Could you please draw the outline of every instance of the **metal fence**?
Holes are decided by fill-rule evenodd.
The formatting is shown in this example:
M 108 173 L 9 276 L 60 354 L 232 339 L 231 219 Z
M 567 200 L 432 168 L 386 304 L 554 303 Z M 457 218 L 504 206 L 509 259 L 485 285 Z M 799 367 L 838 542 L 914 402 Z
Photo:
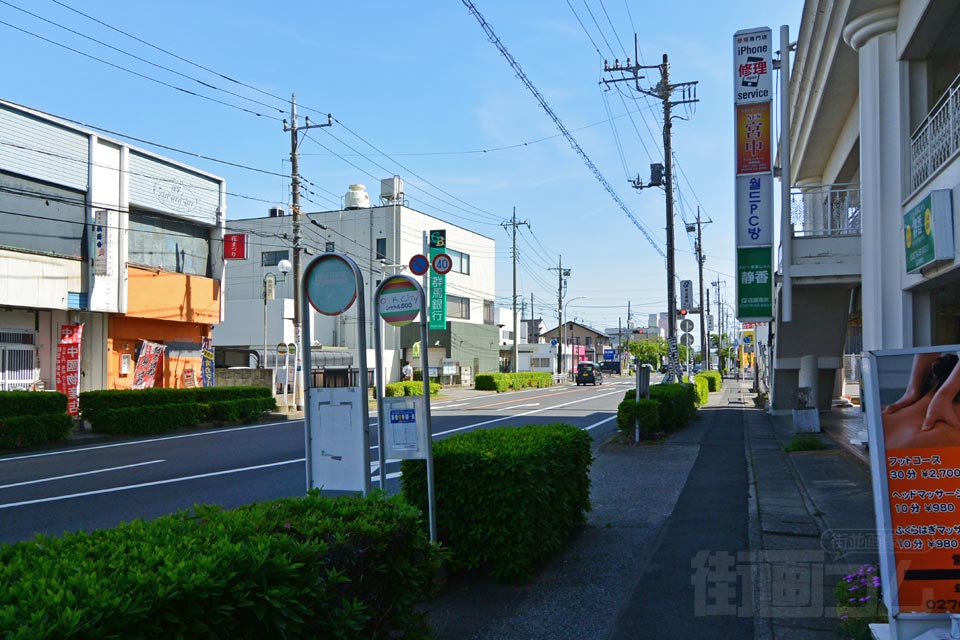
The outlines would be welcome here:
M 861 231 L 861 205 L 859 184 L 835 184 L 831 185 L 815 185 L 792 189 L 791 194 L 791 219 L 794 237 L 826 237 L 850 235 L 859 235 Z
M 942 97 L 938 101 L 911 137 L 910 192 L 919 188 L 960 149 L 960 75 L 958 75 Z

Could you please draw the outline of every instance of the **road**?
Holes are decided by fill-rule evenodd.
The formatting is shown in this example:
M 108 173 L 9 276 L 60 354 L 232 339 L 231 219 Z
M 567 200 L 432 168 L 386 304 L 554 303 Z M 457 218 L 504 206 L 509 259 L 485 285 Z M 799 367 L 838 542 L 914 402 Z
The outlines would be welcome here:
M 36 533 L 61 534 L 68 531 L 104 528 L 137 518 L 150 519 L 201 503 L 234 507 L 251 502 L 304 494 L 305 488 L 304 423 L 300 420 L 119 440 L 109 439 L 92 444 L 0 457 L 0 542 L 12 542 L 32 537 Z M 563 422 L 585 429 L 597 438 L 615 430 L 615 409 L 632 380 L 627 378 L 607 378 L 603 386 L 566 386 L 431 402 L 433 438 L 437 439 L 476 429 L 513 425 Z M 376 413 L 371 413 L 371 470 L 374 487 L 378 483 Z M 387 461 L 388 491 L 398 491 L 399 461 Z

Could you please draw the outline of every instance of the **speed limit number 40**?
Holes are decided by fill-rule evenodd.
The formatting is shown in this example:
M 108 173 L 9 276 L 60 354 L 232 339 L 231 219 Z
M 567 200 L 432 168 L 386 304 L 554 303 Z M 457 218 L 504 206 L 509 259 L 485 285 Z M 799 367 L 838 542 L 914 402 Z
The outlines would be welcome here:
M 433 258 L 432 265 L 435 272 L 440 275 L 444 275 L 450 272 L 453 265 L 452 260 L 448 254 L 442 253 L 437 255 Z

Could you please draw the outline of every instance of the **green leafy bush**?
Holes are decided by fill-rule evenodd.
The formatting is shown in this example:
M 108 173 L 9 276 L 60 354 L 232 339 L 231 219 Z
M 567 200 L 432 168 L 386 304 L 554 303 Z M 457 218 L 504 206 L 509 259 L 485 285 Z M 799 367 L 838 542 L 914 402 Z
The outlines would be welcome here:
M 58 392 L 19 391 L 2 391 L 0 395 L 0 419 L 19 416 L 61 414 L 66 413 L 67 409 L 67 396 Z
M 44 415 L 29 415 L 0 418 L 0 449 L 14 449 L 41 445 L 53 442 L 66 440 L 74 425 L 73 418 L 65 413 Z
M 795 435 L 788 444 L 784 446 L 784 451 L 788 452 L 811 451 L 825 450 L 830 447 L 813 433 L 801 433 Z
M 404 381 L 387 384 L 385 388 L 385 396 L 389 397 L 398 396 L 410 396 L 423 395 L 423 390 L 422 381 Z M 430 382 L 430 392 L 431 396 L 436 395 L 443 389 L 442 385 L 434 382 Z
M 697 405 L 701 406 L 707 403 L 709 399 L 709 382 L 707 378 L 698 375 L 694 377 L 693 384 L 695 388 L 695 392 L 697 397 Z
M 722 376 L 720 372 L 716 371 L 704 371 L 696 374 L 695 378 L 703 377 L 709 382 L 709 392 L 718 392 L 722 387 Z
M 259 417 L 265 412 L 276 410 L 276 404 L 272 395 L 265 397 L 244 398 L 207 403 L 200 403 L 200 422 L 234 423 L 242 421 L 250 421 Z
M 70 534 L 60 538 L 42 536 L 0 549 L 0 637 L 20 640 L 48 638 L 357 638 L 427 637 L 423 615 L 414 610 L 414 604 L 433 594 L 440 551 L 426 539 L 418 511 L 397 497 L 325 498 L 314 492 L 307 496 L 251 505 L 230 512 L 210 505 L 147 522 L 138 520 L 109 529 Z
M 196 389 L 181 389 L 151 388 L 139 390 L 104 390 L 81 392 L 79 398 L 81 417 L 94 425 L 98 422 L 101 413 L 115 409 L 196 402 Z
M 541 388 L 553 386 L 553 374 L 546 372 L 522 372 L 520 373 L 484 373 L 475 375 L 475 390 L 493 390 L 501 392 L 512 389 L 517 390 L 525 388 Z
M 195 403 L 178 403 L 174 404 L 152 405 L 147 411 L 138 406 L 101 410 L 96 413 L 96 420 L 91 422 L 92 430 L 100 433 L 123 434 L 152 434 L 169 432 L 182 427 L 196 426 L 200 422 L 202 405 Z
M 658 401 L 642 398 L 637 402 L 634 393 L 625 398 L 618 406 L 617 417 L 617 427 L 632 442 L 635 437 L 635 425 L 639 422 L 640 439 L 649 439 L 661 432 L 659 411 L 659 405 Z
M 575 527 L 585 521 L 585 514 L 589 509 L 589 468 L 592 461 L 590 434 L 569 425 L 549 424 L 479 430 L 444 439 L 433 444 L 438 534 L 440 541 L 451 551 L 451 564 L 454 569 L 483 569 L 505 582 L 528 580 L 542 562 L 562 547 Z M 426 513 L 427 505 L 427 481 L 424 460 L 404 460 L 401 465 L 403 495 Z
M 680 383 L 650 385 L 650 399 L 659 402 L 659 421 L 661 429 L 666 432 L 672 432 L 684 427 L 696 411 L 695 389 L 693 385 Z M 625 399 L 634 397 L 636 391 L 630 390 L 625 393 Z
M 273 398 L 272 390 L 268 387 L 250 386 L 233 386 L 229 387 L 201 387 L 184 390 L 193 392 L 194 400 L 203 403 L 207 403 L 255 398 Z

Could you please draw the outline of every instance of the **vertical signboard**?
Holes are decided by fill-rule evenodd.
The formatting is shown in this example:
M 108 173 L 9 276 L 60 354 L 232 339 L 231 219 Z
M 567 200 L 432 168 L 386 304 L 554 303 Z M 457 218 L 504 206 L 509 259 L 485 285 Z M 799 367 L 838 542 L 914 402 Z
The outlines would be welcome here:
M 94 215 L 94 226 L 93 271 L 96 276 L 112 276 L 113 243 L 117 234 L 110 229 L 110 218 L 108 210 L 95 210 Z
M 957 394 L 960 387 L 960 370 L 957 366 L 960 344 L 868 353 L 864 362 L 864 374 L 869 400 L 865 403 L 871 444 L 870 449 L 873 474 L 874 501 L 880 547 L 882 586 L 889 599 L 891 622 L 899 628 L 891 637 L 917 637 L 917 632 L 910 625 L 945 617 L 949 613 L 960 613 L 960 430 Z
M 160 359 L 166 347 L 160 344 L 148 341 L 143 341 L 135 369 L 132 389 L 146 389 L 154 386 Z
M 446 327 L 446 306 L 445 275 L 436 272 L 436 270 L 431 270 L 429 276 L 429 289 L 428 314 L 430 331 L 443 331 Z M 429 232 L 429 259 L 432 264 L 434 258 L 446 252 L 446 230 L 434 230 Z
M 57 346 L 57 354 L 55 378 L 57 391 L 67 396 L 67 412 L 72 416 L 77 416 L 79 411 L 80 366 L 83 324 L 61 325 L 60 334 Z
M 735 239 L 737 250 L 737 318 L 743 320 L 765 321 L 772 319 L 773 301 L 773 224 L 772 121 L 772 30 L 764 27 L 739 31 L 734 34 L 735 162 Z
M 226 260 L 243 260 L 247 259 L 247 238 L 246 234 L 238 233 L 232 234 L 224 234 L 223 249 L 224 253 L 223 258 Z
M 211 387 L 215 385 L 215 358 L 211 338 L 202 338 L 201 349 L 201 386 L 206 387 Z

